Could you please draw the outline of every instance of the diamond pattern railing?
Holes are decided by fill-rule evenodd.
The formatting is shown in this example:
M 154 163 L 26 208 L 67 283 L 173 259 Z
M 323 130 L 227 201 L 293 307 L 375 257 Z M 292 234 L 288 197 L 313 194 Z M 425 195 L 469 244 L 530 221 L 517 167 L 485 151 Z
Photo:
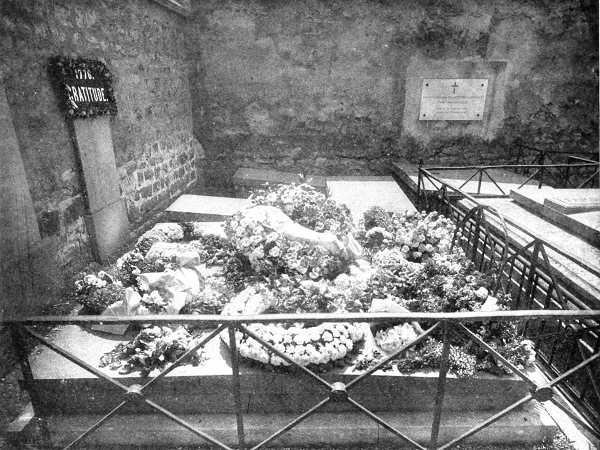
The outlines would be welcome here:
M 580 268 L 581 272 L 588 272 L 592 276 L 600 278 L 600 272 L 592 263 L 583 265 L 575 253 L 555 246 L 545 241 L 509 218 L 504 217 L 492 208 L 482 205 L 475 197 L 447 184 L 427 169 L 421 168 L 419 174 L 419 202 L 429 210 L 436 210 L 452 218 L 458 224 L 454 240 L 462 245 L 479 270 L 486 271 L 492 270 L 499 276 L 496 289 L 511 294 L 514 310 L 591 310 L 600 308 L 600 286 L 587 286 L 587 281 L 576 282 L 556 264 L 558 258 Z M 525 324 L 524 335 L 535 341 L 541 368 L 550 376 L 557 377 L 574 367 L 588 355 L 600 349 L 600 331 L 596 323 L 577 321 L 569 323 L 558 321 L 549 323 L 542 320 Z M 598 385 L 599 371 L 591 366 L 586 369 L 586 374 L 561 385 L 561 391 L 590 422 L 600 427 L 600 400 Z M 438 189 L 432 194 L 424 189 L 426 181 Z
M 574 414 L 555 399 L 555 389 L 573 375 L 593 371 L 592 364 L 600 358 L 598 349 L 585 357 L 581 362 L 545 384 L 541 384 L 512 364 L 465 326 L 466 323 L 482 321 L 507 321 L 528 319 L 532 321 L 600 321 L 600 311 L 499 311 L 491 313 L 421 313 L 373 314 L 356 313 L 342 314 L 296 314 L 253 316 L 186 316 L 102 317 L 94 316 L 33 318 L 9 321 L 14 341 L 22 347 L 25 336 L 33 338 L 105 382 L 120 389 L 122 397 L 116 399 L 112 410 L 64 448 L 74 448 L 83 443 L 88 436 L 123 410 L 128 403 L 145 403 L 157 413 L 166 417 L 213 446 L 224 449 L 232 448 L 151 400 L 149 390 L 169 373 L 182 364 L 197 350 L 226 330 L 228 331 L 232 373 L 232 390 L 234 397 L 238 440 L 236 449 L 245 449 L 248 436 L 245 431 L 241 398 L 239 357 L 235 336 L 236 331 L 243 333 L 286 361 L 315 382 L 326 388 L 329 393 L 319 402 L 285 426 L 252 448 L 256 450 L 263 448 L 330 403 L 347 403 L 389 431 L 405 444 L 420 450 L 450 449 L 530 401 L 551 402 L 560 408 L 591 433 L 600 437 L 600 431 Z M 216 325 L 216 329 L 202 338 L 187 352 L 164 371 L 144 384 L 125 385 L 30 329 L 30 325 L 40 323 L 63 324 L 68 323 L 85 324 L 100 323 L 134 323 Z M 434 324 L 394 353 L 347 383 L 327 381 L 307 367 L 300 365 L 247 328 L 250 323 L 300 322 L 309 323 L 336 322 L 424 322 Z M 425 444 L 417 442 L 401 429 L 392 425 L 357 401 L 352 396 L 352 389 L 399 355 L 436 331 L 443 331 L 443 348 L 433 411 L 430 440 Z M 446 379 L 449 367 L 450 337 L 455 334 L 468 338 L 499 361 L 514 374 L 524 380 L 530 386 L 530 393 L 510 406 L 491 416 L 461 435 L 441 445 L 438 441 L 444 402 Z M 24 377 L 24 385 L 30 394 L 36 412 L 36 386 L 27 357 L 22 351 L 19 356 Z

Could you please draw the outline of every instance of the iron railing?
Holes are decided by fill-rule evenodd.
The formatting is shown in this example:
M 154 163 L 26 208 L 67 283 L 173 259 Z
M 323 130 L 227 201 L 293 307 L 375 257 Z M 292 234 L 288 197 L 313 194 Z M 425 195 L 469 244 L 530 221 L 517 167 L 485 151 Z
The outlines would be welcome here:
M 457 235 L 462 239 L 467 253 L 479 269 L 485 271 L 494 269 L 498 276 L 497 290 L 501 289 L 513 297 L 513 309 L 565 310 L 600 310 L 600 284 L 581 277 L 566 266 L 572 265 L 579 271 L 589 273 L 589 279 L 600 279 L 600 270 L 596 261 L 583 261 L 572 251 L 553 245 L 508 217 L 504 217 L 493 208 L 481 204 L 477 198 L 449 185 L 427 169 L 421 168 L 419 174 L 419 203 L 428 210 L 437 210 L 453 218 L 457 225 Z M 568 323 L 559 321 L 551 324 L 541 321 L 536 324 L 528 324 L 524 332 L 537 343 L 539 360 L 543 369 L 552 376 L 559 376 L 577 365 L 589 353 L 597 352 L 600 347 L 600 330 L 597 322 L 586 322 Z M 597 381 L 600 377 L 600 368 L 596 368 L 586 376 L 571 380 L 561 387 L 562 391 L 591 423 L 600 424 L 600 399 Z M 429 181 L 428 185 L 438 186 L 437 192 L 424 191 L 425 180 Z
M 494 171 L 502 170 L 516 173 L 527 170 L 531 172 L 527 179 L 510 182 L 519 189 L 526 185 L 535 185 L 539 187 L 546 185 L 557 188 L 577 188 L 592 187 L 597 184 L 599 163 L 595 161 L 572 157 L 570 163 L 552 164 L 489 165 L 469 166 L 435 166 L 426 168 L 428 176 L 424 178 L 419 175 L 419 190 L 440 190 L 445 185 L 451 186 L 438 177 L 440 172 L 446 173 L 461 172 L 461 176 L 465 179 L 459 186 L 454 186 L 454 189 L 460 192 L 471 182 L 477 183 L 476 189 L 469 189 L 472 195 L 497 196 L 503 197 L 510 195 L 502 185 L 505 181 L 497 180 Z M 491 190 L 482 191 L 483 182 L 490 183 Z M 577 175 L 584 180 L 574 184 L 573 177 Z M 582 170 L 589 171 L 583 177 Z M 438 173 L 437 177 L 434 172 Z
M 574 311 L 551 311 L 522 310 L 479 313 L 416 313 L 280 314 L 245 316 L 201 316 L 193 315 L 118 317 L 80 316 L 34 317 L 7 321 L 15 343 L 23 374 L 23 386 L 29 393 L 36 416 L 43 420 L 43 413 L 39 406 L 36 384 L 27 356 L 23 351 L 25 338 L 33 338 L 94 375 L 109 386 L 118 388 L 122 395 L 115 399 L 115 407 L 64 448 L 74 448 L 80 444 L 92 433 L 124 409 L 130 403 L 144 403 L 154 410 L 210 444 L 222 449 L 232 448 L 188 421 L 174 414 L 151 399 L 150 388 L 187 360 L 199 349 L 226 330 L 229 336 L 232 377 L 231 389 L 234 397 L 237 432 L 237 449 L 246 449 L 248 438 L 244 425 L 240 383 L 240 364 L 235 335 L 238 331 L 251 338 L 274 354 L 279 356 L 329 392 L 322 400 L 267 438 L 253 446 L 253 450 L 263 448 L 306 419 L 318 412 L 327 404 L 343 402 L 352 406 L 390 432 L 406 445 L 420 450 L 447 449 L 452 448 L 528 402 L 551 402 L 595 436 L 600 436 L 600 431 L 575 414 L 555 396 L 557 389 L 576 374 L 593 370 L 593 365 L 600 357 L 599 349 L 595 349 L 576 365 L 545 382 L 536 381 L 509 361 L 470 330 L 465 324 L 486 321 L 527 321 L 593 322 L 597 324 L 600 317 L 600 310 Z M 141 384 L 125 385 L 121 379 L 112 378 L 101 370 L 58 346 L 53 341 L 30 329 L 32 325 L 49 324 L 54 325 L 75 324 L 84 325 L 93 323 L 114 324 L 118 323 L 143 324 L 188 324 L 216 327 L 163 372 Z M 252 323 L 302 322 L 308 324 L 331 322 L 363 322 L 375 323 L 388 322 L 423 322 L 427 330 L 401 348 L 347 383 L 326 381 L 321 375 L 296 362 L 246 327 Z M 415 441 L 400 427 L 395 427 L 353 398 L 353 389 L 371 375 L 408 349 L 436 331 L 443 335 L 443 346 L 429 442 L 424 444 Z M 444 394 L 449 367 L 450 339 L 455 334 L 468 338 L 503 364 L 510 372 L 523 380 L 529 387 L 529 392 L 519 400 L 489 417 L 462 434 L 444 443 L 439 442 L 440 423 L 444 408 Z
M 569 188 L 594 187 L 598 187 L 598 154 L 589 152 L 567 151 L 541 149 L 533 146 L 518 142 L 518 151 L 515 164 L 520 165 L 527 165 L 550 166 L 546 169 L 537 170 L 533 175 L 548 184 L 558 187 Z M 595 163 L 596 167 L 591 166 L 577 171 L 572 171 L 569 165 L 579 163 Z M 529 175 L 532 169 L 526 166 L 518 169 L 518 172 Z M 567 163 L 560 169 L 551 167 Z

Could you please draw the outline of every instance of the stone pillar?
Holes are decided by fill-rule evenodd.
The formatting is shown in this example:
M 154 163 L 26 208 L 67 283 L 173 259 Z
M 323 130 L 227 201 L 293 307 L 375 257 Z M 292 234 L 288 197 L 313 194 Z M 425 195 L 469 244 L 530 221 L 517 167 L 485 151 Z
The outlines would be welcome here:
M 28 310 L 31 302 L 31 295 L 35 274 L 33 256 L 41 239 L 27 180 L 2 79 L 0 73 L 0 157 L 2 167 L 0 178 L 0 316 L 7 314 L 23 313 Z
M 86 209 L 85 222 L 92 244 L 92 249 L 95 259 L 103 263 L 120 248 L 129 236 L 129 225 L 125 201 L 121 197 L 119 187 L 119 181 L 113 147 L 109 116 L 104 116 L 93 119 L 74 119 L 73 124 L 75 143 L 82 169 L 85 191 Z

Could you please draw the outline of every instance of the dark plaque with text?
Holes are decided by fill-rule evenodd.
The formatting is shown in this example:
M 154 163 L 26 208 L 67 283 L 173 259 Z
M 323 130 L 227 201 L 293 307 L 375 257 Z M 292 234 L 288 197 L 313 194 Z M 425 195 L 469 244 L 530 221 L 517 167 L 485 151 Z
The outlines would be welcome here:
M 87 118 L 111 114 L 115 114 L 117 110 L 112 84 L 112 76 L 105 64 L 100 61 L 81 58 L 55 57 L 50 60 L 49 69 L 61 106 L 65 111 L 66 116 L 70 118 Z

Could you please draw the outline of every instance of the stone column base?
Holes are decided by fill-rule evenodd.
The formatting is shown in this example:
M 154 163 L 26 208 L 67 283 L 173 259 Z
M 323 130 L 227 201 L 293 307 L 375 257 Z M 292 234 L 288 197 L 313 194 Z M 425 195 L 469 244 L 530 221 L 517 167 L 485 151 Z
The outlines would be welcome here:
M 105 263 L 125 244 L 129 237 L 129 222 L 128 222 L 126 205 L 124 199 L 119 199 L 114 202 L 90 214 L 85 214 L 84 218 L 90 239 L 92 243 L 92 251 L 95 259 L 101 263 Z

